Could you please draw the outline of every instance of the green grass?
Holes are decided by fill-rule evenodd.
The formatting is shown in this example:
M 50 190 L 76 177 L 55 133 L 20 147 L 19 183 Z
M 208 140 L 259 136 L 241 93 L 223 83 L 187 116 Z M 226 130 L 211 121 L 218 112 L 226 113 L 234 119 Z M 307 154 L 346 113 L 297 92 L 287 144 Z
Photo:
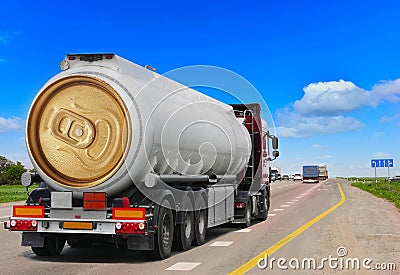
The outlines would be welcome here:
M 2 185 L 4 186 L 0 186 L 0 203 L 8 202 L 21 201 L 26 200 L 27 198 L 26 190 L 24 186 L 20 185 Z M 35 188 L 39 186 L 35 185 L 32 185 L 34 186 L 29 187 L 29 191 L 31 191 Z
M 372 194 L 378 197 L 383 198 L 389 201 L 394 203 L 399 210 L 400 208 L 400 182 L 388 182 L 382 179 L 378 179 L 378 182 L 376 183 L 374 178 L 351 178 L 352 186 L 355 186 Z

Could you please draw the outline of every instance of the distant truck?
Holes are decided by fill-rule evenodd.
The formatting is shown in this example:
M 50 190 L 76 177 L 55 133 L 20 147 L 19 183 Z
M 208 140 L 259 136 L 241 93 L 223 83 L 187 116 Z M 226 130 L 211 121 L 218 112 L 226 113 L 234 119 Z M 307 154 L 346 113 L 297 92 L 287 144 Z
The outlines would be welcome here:
M 278 180 L 282 180 L 280 172 L 280 168 L 278 167 L 271 167 L 271 180 L 273 181 Z
M 319 166 L 318 164 L 319 174 L 319 180 L 324 180 L 328 179 L 328 174 L 327 165 L 325 164 L 320 164 Z
M 306 183 L 318 183 L 319 181 L 319 166 L 317 165 L 306 165 L 308 166 L 303 166 L 303 182 Z

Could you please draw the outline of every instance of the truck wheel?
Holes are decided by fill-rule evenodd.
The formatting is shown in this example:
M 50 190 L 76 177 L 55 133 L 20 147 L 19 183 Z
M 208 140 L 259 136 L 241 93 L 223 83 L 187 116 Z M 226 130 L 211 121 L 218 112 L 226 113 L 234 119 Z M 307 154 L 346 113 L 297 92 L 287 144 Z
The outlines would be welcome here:
M 65 245 L 65 238 L 53 237 L 46 237 L 44 242 L 44 246 L 42 247 L 31 247 L 32 250 L 36 255 L 41 256 L 56 256 L 60 255 L 60 254 L 63 249 Z
M 245 221 L 243 225 L 246 228 L 250 226 L 251 224 L 251 202 L 249 199 L 246 203 L 245 216 Z
M 198 211 L 199 214 L 195 218 L 195 227 L 194 225 L 195 233 L 195 237 L 192 243 L 195 245 L 199 245 L 199 246 L 205 243 L 205 239 L 208 223 L 207 214 L 207 210 L 205 209 Z
M 265 193 L 267 192 L 262 192 L 261 199 L 260 197 L 261 202 L 262 206 L 261 204 L 262 209 L 259 210 L 263 211 L 257 216 L 257 220 L 259 220 L 263 221 L 267 220 L 268 214 L 268 205 L 269 199 L 267 194 Z
M 174 230 L 174 224 L 173 215 L 169 201 L 166 200 L 161 203 L 166 207 L 160 206 L 157 222 L 157 229 L 154 236 L 154 244 L 155 248 L 151 251 L 141 251 L 147 258 L 155 259 L 156 260 L 165 259 L 170 256 L 172 247 Z
M 194 221 L 193 212 L 191 211 L 185 211 L 184 214 L 183 224 L 177 224 L 175 228 L 175 231 L 173 247 L 176 250 L 184 251 L 190 249 L 193 238 L 193 233 Z

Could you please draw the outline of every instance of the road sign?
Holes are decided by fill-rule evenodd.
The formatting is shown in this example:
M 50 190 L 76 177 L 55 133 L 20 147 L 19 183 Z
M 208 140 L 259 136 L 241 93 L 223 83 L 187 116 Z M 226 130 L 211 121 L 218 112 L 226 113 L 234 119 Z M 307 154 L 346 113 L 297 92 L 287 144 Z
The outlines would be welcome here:
M 394 163 L 393 159 L 372 159 L 371 162 L 371 166 L 372 168 L 381 167 L 394 167 Z

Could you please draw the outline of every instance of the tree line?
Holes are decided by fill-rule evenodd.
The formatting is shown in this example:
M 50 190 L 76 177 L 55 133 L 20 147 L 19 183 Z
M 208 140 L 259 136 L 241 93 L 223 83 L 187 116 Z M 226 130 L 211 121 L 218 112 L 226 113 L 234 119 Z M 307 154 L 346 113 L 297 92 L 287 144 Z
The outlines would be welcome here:
M 15 163 L 12 161 L 3 156 L 0 156 L 0 185 L 11 185 L 20 184 L 20 181 L 22 173 L 26 172 L 27 170 L 22 164 L 22 163 L 18 161 Z

